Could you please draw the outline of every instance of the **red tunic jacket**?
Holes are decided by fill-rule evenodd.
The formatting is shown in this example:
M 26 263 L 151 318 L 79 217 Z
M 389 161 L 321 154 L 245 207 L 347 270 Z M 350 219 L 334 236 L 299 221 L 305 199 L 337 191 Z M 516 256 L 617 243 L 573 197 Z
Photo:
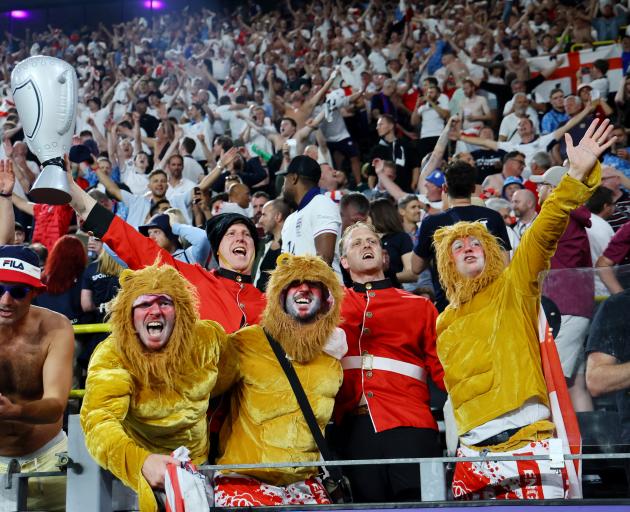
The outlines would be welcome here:
M 443 369 L 436 355 L 435 330 L 437 311 L 429 300 L 392 287 L 388 279 L 364 284 L 354 284 L 353 289 L 346 289 L 341 312 L 343 321 L 342 325 L 347 337 L 348 351 L 342 363 L 349 357 L 369 354 L 375 356 L 423 367 L 425 372 L 425 379 L 421 380 L 391 371 L 375 369 L 344 369 L 344 381 L 337 396 L 334 416 L 337 423 L 341 423 L 345 415 L 358 406 L 363 394 L 366 399 L 376 433 L 401 426 L 438 429 L 430 409 L 428 388 L 425 380 L 430 375 L 437 386 L 444 390 Z
M 174 267 L 197 288 L 200 301 L 200 319 L 205 320 L 214 320 L 221 324 L 227 333 L 234 332 L 244 325 L 257 324 L 265 306 L 265 299 L 263 294 L 251 284 L 251 276 L 247 276 L 223 269 L 208 271 L 197 264 L 190 264 L 176 260 L 166 251 L 160 248 L 150 239 L 142 235 L 129 225 L 100 205 L 96 205 L 84 223 L 83 229 L 92 232 L 110 246 L 123 261 L 132 269 L 139 269 L 152 264 L 159 257 L 161 261 Z

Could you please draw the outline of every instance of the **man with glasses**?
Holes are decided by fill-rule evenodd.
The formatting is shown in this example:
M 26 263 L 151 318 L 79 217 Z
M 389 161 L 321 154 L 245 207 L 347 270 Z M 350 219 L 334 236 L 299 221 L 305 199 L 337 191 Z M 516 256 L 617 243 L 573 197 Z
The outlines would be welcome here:
M 2 245 L 0 249 L 0 475 L 12 472 L 56 471 L 56 453 L 67 450 L 67 440 L 62 428 L 63 416 L 72 382 L 72 363 L 74 337 L 71 325 L 67 318 L 57 313 L 31 305 L 33 298 L 45 287 L 40 278 L 39 259 L 35 252 L 22 246 Z M 65 486 L 62 478 L 30 479 L 28 509 L 65 510 Z M 12 191 L 15 180 L 11 166 L 0 161 L 0 234 L 12 231 L 14 224 L 13 210 L 10 206 Z M 0 510 L 16 510 L 11 493 L 0 484 Z M 7 242 L 2 235 L 0 241 Z
M 518 151 L 511 151 L 503 156 L 503 164 L 501 172 L 487 176 L 482 183 L 482 189 L 485 191 L 493 190 L 495 196 L 500 196 L 505 180 L 509 177 L 521 177 L 525 166 L 525 155 Z

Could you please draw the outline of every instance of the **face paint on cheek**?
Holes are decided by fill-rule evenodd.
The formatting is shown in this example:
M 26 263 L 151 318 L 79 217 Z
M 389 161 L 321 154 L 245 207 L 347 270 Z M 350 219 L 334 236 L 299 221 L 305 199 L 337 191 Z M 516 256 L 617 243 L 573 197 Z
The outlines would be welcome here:
M 299 322 L 307 322 L 313 319 L 319 313 L 322 308 L 321 292 L 317 289 L 308 289 L 306 290 L 293 287 L 287 291 L 284 306 L 287 314 Z

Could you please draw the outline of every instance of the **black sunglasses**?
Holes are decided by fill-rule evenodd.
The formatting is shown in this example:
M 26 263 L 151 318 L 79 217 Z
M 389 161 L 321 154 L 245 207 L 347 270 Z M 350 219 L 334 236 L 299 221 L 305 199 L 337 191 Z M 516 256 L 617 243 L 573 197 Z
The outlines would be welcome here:
M 31 287 L 24 285 L 0 285 L 0 297 L 4 296 L 4 294 L 8 292 L 10 296 L 14 299 L 19 300 L 24 299 L 32 289 Z

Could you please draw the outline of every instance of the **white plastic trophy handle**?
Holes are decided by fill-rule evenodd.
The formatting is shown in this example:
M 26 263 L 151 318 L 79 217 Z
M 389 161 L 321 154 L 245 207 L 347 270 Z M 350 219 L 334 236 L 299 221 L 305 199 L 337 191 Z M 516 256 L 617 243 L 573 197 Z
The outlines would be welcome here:
M 75 124 L 77 105 L 77 77 L 74 68 L 63 60 L 46 56 L 34 56 L 21 61 L 14 69 L 11 76 L 11 91 L 23 129 L 27 145 L 41 162 L 42 170 L 29 193 L 29 197 L 37 203 L 54 204 L 67 204 L 71 199 L 64 162 L 64 155 L 70 150 Z

